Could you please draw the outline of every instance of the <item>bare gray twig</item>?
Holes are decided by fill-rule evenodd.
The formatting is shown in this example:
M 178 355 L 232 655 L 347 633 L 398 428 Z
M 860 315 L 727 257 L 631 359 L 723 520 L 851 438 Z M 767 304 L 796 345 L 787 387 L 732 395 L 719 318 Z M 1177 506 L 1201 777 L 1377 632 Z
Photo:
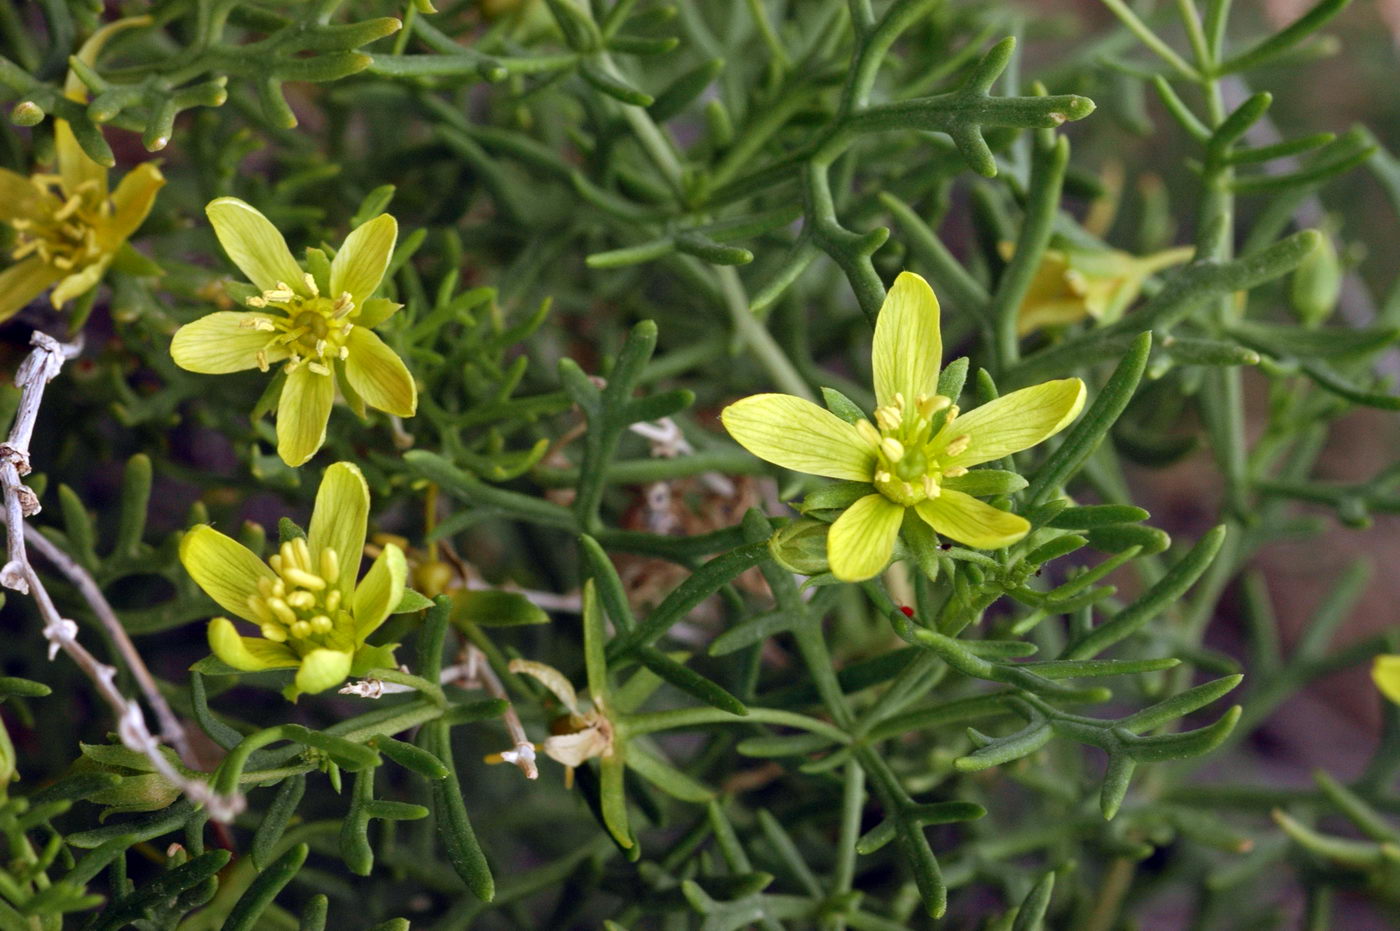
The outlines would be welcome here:
M 112 631 L 120 649 L 162 720 L 165 736 L 185 752 L 183 731 L 169 709 L 94 580 L 58 548 L 27 526 L 24 519 L 40 512 L 39 500 L 20 478 L 30 472 L 29 447 L 46 385 L 59 373 L 65 361 L 80 352 L 81 341 L 66 345 L 36 330 L 30 339 L 35 348 L 21 365 L 14 379 L 22 394 L 8 441 L 0 445 L 0 483 L 4 496 L 4 522 L 7 533 L 7 560 L 0 570 L 0 585 L 33 596 L 44 622 L 43 633 L 49 644 L 49 658 L 54 659 L 60 650 L 67 654 L 85 673 L 117 716 L 119 737 L 124 746 L 143 754 L 157 771 L 197 804 L 203 804 L 215 820 L 230 821 L 245 805 L 241 794 L 224 796 L 214 792 L 205 781 L 185 777 L 160 750 L 160 741 L 151 733 L 139 702 L 125 697 L 115 683 L 117 669 L 97 659 L 77 640 L 78 624 L 61 615 L 27 556 L 26 541 L 35 546 L 75 583 L 101 621 Z

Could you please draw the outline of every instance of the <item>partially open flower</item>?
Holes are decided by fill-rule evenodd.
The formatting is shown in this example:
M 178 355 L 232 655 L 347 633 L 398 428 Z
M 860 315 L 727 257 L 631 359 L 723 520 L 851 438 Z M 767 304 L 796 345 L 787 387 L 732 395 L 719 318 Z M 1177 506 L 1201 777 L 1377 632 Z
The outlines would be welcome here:
M 1067 246 L 1045 250 L 1020 307 L 1017 325 L 1018 333 L 1023 336 L 1042 328 L 1073 323 L 1088 318 L 1104 325 L 1118 320 L 1139 295 L 1145 282 L 1151 275 L 1191 259 L 1194 247 L 1178 247 L 1143 257 L 1112 249 L 1092 250 Z M 1015 250 L 1011 243 L 1002 243 L 1002 255 L 1009 259 Z
M 209 623 L 208 638 L 213 653 L 226 664 L 242 671 L 296 668 L 295 686 L 289 696 L 319 692 L 339 684 L 350 674 L 363 675 L 371 668 L 392 666 L 392 647 L 369 646 L 366 641 L 403 599 L 407 568 L 402 550 L 391 543 L 385 546 L 365 577 L 357 582 L 370 502 L 367 484 L 356 465 L 343 462 L 328 467 L 317 495 L 308 535 L 284 542 L 266 563 L 243 545 L 205 524 L 192 528 L 181 541 L 180 557 L 191 577 L 228 613 L 257 625 L 261 637 L 241 636 L 228 617 L 216 617 Z

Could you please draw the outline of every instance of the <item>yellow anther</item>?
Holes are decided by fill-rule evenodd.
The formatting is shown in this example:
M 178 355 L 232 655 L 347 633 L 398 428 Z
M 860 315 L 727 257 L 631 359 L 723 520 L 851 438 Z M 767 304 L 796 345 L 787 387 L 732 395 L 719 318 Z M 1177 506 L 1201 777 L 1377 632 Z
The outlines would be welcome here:
M 325 615 L 317 615 L 310 620 L 310 624 L 314 633 L 321 634 L 329 633 L 332 629 L 333 625 L 331 619 Z
M 868 421 L 862 419 L 855 424 L 856 429 L 861 438 L 872 445 L 879 445 L 881 437 L 877 429 Z
M 899 462 L 904 456 L 905 450 L 903 444 L 898 440 L 892 437 L 885 437 L 880 443 L 881 449 L 885 456 L 893 462 Z
M 52 263 L 59 268 L 65 270 L 71 269 L 75 263 L 71 258 L 63 256 L 55 256 Z
M 348 346 L 341 346 L 338 351 L 338 358 L 342 360 L 342 361 L 348 359 L 349 353 Z
M 11 226 L 17 231 L 22 231 L 30 229 L 34 224 L 31 220 L 23 218 L 15 218 L 9 221 Z
M 257 308 L 262 308 L 267 306 L 267 300 L 261 296 L 256 295 L 246 298 L 246 305 Z
M 67 200 L 64 204 L 53 216 L 55 221 L 61 222 L 69 218 L 78 210 L 81 205 L 81 198 L 76 194 Z
M 880 406 L 875 411 L 875 417 L 877 422 L 881 429 L 889 431 L 897 430 L 900 427 L 902 419 L 899 411 L 890 406 Z
M 252 619 L 261 625 L 265 625 L 273 622 L 273 616 L 261 597 L 255 595 L 251 595 L 244 599 Z M 267 581 L 260 578 L 260 582 Z
M 966 467 L 956 466 L 946 470 L 943 474 L 945 478 L 955 478 L 967 474 L 968 470 Z
M 941 491 L 937 481 L 933 476 L 925 475 L 922 480 L 922 487 L 925 494 L 930 499 L 938 497 Z
M 255 357 L 259 370 L 264 373 L 270 370 L 269 362 L 266 350 L 259 350 Z
M 292 541 L 296 557 L 296 565 L 301 568 L 309 571 L 313 569 L 314 564 L 312 560 L 308 543 L 306 537 L 297 537 Z
M 273 597 L 284 598 L 288 592 L 284 581 L 280 578 L 275 578 L 272 583 L 271 593 Z
M 960 407 L 955 404 L 950 404 L 948 408 L 948 413 L 945 420 L 945 424 L 953 422 L 960 414 Z
M 312 361 L 308 363 L 308 368 L 315 374 L 323 376 L 329 376 L 331 373 L 329 368 L 324 363 Z
M 313 297 L 319 296 L 320 292 L 313 275 L 309 273 L 304 273 L 303 280 L 305 285 Z
M 316 600 L 315 596 L 312 592 L 304 590 L 298 590 L 289 594 L 286 599 L 287 603 L 293 608 L 305 611 L 314 608 L 316 604 Z
M 969 447 L 971 440 L 971 435 L 965 434 L 954 438 L 948 445 L 946 449 L 946 454 L 950 456 L 956 456 L 962 454 Z
M 21 259 L 36 251 L 40 248 L 41 242 L 36 239 L 31 239 L 21 243 L 11 254 L 14 259 Z
M 315 346 L 315 353 L 319 356 L 324 357 L 327 344 L 324 339 L 317 339 Z
M 290 636 L 300 639 L 304 639 L 310 636 L 312 631 L 311 625 L 306 621 L 298 620 L 290 626 Z
M 342 319 L 348 315 L 354 310 L 355 306 L 352 295 L 348 292 L 342 292 L 336 299 L 332 306 L 332 316 L 337 319 Z
M 902 483 L 902 489 L 906 498 L 913 498 L 915 495 L 915 490 L 913 485 L 909 482 L 906 481 Z
M 280 598 L 275 597 L 267 599 L 267 604 L 279 621 L 285 624 L 290 625 L 297 623 L 297 616 L 288 603 Z
M 321 550 L 319 555 L 320 573 L 322 577 L 328 580 L 339 579 L 339 562 L 338 555 L 334 548 L 326 547 Z
M 283 575 L 286 580 L 292 583 L 314 591 L 322 591 L 326 586 L 325 580 L 319 576 L 297 567 L 288 567 L 283 571 Z
M 339 608 L 342 598 L 340 590 L 336 589 L 332 589 L 325 597 L 325 603 L 327 610 L 334 612 Z
M 260 631 L 263 637 L 274 642 L 284 642 L 288 639 L 288 635 L 285 629 L 279 625 L 271 624 L 265 624 L 260 626 Z
M 887 483 L 892 481 L 892 475 L 887 471 L 876 471 L 874 478 L 875 482 Z
M 905 407 L 905 399 L 902 392 L 896 392 L 893 396 L 893 406 L 902 411 Z
M 263 598 L 269 597 L 273 594 L 272 589 L 272 580 L 264 576 L 260 576 L 257 581 L 257 585 L 259 593 Z M 271 558 L 268 562 L 271 563 Z
M 281 543 L 277 556 L 278 562 L 272 567 L 280 573 L 287 568 L 296 566 L 298 564 L 292 541 L 288 540 Z M 270 558 L 269 562 L 271 565 L 272 561 Z
M 935 413 L 951 406 L 952 402 L 950 398 L 942 395 L 920 395 L 916 401 L 916 408 L 922 417 L 929 418 Z

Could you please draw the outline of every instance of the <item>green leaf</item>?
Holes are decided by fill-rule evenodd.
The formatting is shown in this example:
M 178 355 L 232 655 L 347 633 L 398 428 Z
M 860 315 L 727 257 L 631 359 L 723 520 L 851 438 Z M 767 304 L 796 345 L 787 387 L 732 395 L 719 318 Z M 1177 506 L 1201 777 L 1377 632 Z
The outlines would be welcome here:
M 493 627 L 512 627 L 550 623 L 549 615 L 520 593 L 498 590 L 466 590 L 453 593 L 453 622 Z

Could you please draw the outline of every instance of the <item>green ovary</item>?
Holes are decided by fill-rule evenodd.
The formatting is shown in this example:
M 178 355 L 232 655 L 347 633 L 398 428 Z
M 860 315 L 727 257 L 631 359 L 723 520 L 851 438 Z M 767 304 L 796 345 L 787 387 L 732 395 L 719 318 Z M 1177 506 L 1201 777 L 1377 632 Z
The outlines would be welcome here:
M 269 558 L 268 563 L 276 574 L 276 578 L 261 578 L 258 583 L 258 594 L 249 596 L 248 601 L 251 617 L 259 624 L 262 635 L 269 640 L 285 643 L 300 656 L 321 648 L 345 651 L 353 646 L 353 620 L 343 594 L 333 581 L 339 578 L 339 556 L 332 548 L 323 548 L 314 558 L 304 537 L 282 543 L 279 552 Z
M 330 362 L 347 356 L 346 340 L 354 326 L 350 319 L 357 308 L 350 293 L 343 293 L 333 300 L 321 295 L 313 277 L 308 274 L 304 278 L 305 289 L 311 293 L 310 298 L 299 295 L 283 282 L 278 281 L 278 287 L 248 299 L 248 305 L 260 309 L 274 309 L 283 312 L 284 317 L 258 320 L 254 325 L 271 333 L 268 343 L 286 346 L 290 352 L 286 368 L 291 371 L 304 364 L 317 374 L 330 375 Z M 265 351 L 259 355 L 258 364 L 263 371 L 268 370 L 267 355 Z
M 877 456 L 872 482 L 877 491 L 896 504 L 909 507 L 939 495 L 942 480 L 966 473 L 964 468 L 947 466 L 948 461 L 966 448 L 970 438 L 957 432 L 953 425 L 958 415 L 958 407 L 942 395 L 920 396 L 911 403 L 897 392 L 892 403 L 875 409 L 875 425 L 863 420 L 856 425 L 859 433 L 876 446 Z

